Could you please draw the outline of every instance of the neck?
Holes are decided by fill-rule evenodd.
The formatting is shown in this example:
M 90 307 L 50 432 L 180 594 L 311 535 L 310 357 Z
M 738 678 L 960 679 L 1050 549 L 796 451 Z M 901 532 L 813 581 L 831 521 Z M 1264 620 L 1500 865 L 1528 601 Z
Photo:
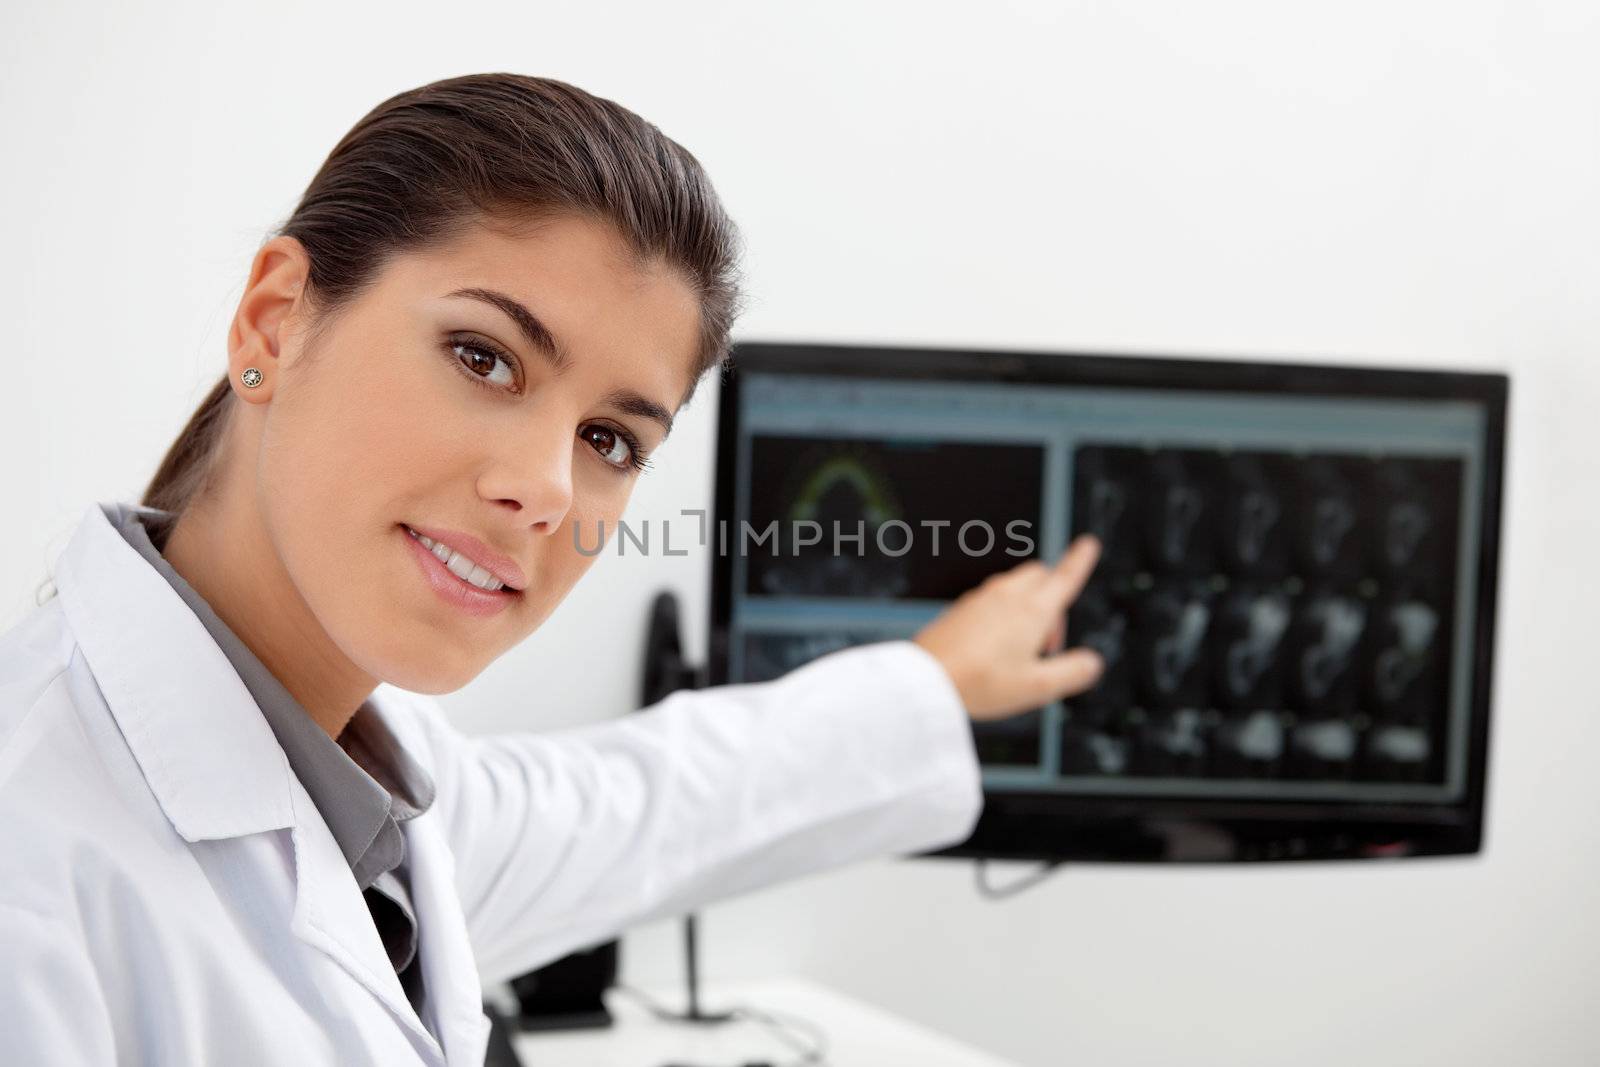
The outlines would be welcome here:
M 188 506 L 174 526 L 161 553 L 330 737 L 336 739 L 378 682 L 341 653 L 296 589 L 271 542 L 253 493 L 227 487 L 249 486 L 249 481 L 221 471 L 216 494 Z

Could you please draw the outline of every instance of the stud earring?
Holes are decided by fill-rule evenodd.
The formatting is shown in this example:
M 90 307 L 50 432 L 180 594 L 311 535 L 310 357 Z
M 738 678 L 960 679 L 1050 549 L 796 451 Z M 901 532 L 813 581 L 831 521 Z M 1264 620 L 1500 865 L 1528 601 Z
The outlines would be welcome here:
M 241 381 L 248 388 L 254 388 L 260 385 L 263 380 L 263 375 L 261 371 L 254 367 L 248 367 L 241 374 Z

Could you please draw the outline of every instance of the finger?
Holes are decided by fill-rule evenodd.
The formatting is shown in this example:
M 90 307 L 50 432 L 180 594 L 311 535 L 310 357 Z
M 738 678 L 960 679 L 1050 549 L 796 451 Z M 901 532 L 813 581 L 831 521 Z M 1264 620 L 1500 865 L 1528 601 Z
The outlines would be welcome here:
M 1039 703 L 1074 696 L 1090 688 L 1097 683 L 1104 671 L 1104 660 L 1098 652 L 1091 648 L 1080 646 L 1039 660 L 1031 666 L 1031 679 L 1035 687 Z
M 978 585 L 1006 587 L 1020 583 L 1031 584 L 1026 576 L 1040 574 L 1045 565 L 1037 558 L 1030 558 L 1005 569 L 989 573 Z
M 1011 577 L 1019 580 L 1034 581 L 1048 574 L 1050 569 L 1043 561 L 1036 558 L 1029 558 L 1015 565 L 1004 573 Z
M 1059 652 L 1063 648 L 1065 640 L 1065 617 L 1058 617 L 1049 634 L 1045 643 L 1044 654 L 1053 654 Z
M 1101 542 L 1093 534 L 1085 534 L 1075 539 L 1047 576 L 1046 590 L 1053 603 L 1063 609 L 1079 595 L 1099 560 L 1101 553 Z

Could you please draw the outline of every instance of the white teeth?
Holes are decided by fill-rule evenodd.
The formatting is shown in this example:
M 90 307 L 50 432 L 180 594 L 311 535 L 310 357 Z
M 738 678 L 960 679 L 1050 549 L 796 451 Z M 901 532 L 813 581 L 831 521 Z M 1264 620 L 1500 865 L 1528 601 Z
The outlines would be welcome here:
M 447 569 L 467 583 L 488 591 L 498 591 L 504 587 L 504 582 L 492 576 L 488 570 L 461 553 L 418 533 L 406 526 L 407 532 L 444 563 Z

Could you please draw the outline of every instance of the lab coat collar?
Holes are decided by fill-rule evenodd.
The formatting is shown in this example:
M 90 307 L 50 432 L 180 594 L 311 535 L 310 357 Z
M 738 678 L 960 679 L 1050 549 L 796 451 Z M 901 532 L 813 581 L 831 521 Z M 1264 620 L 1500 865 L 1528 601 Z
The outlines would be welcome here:
M 66 618 L 115 718 L 154 795 L 177 832 L 188 842 L 226 838 L 293 826 L 295 821 L 291 788 L 292 774 L 285 756 L 253 698 L 207 630 L 172 587 L 126 541 L 116 528 L 127 511 L 152 512 L 148 507 L 117 502 L 91 503 L 56 564 L 54 579 Z
M 207 630 L 172 587 L 117 531 L 124 515 L 154 510 L 119 501 L 91 504 L 56 564 L 54 579 L 66 618 L 112 713 L 150 787 L 175 830 L 189 843 L 289 828 L 293 831 L 297 892 L 292 923 L 296 935 L 332 957 L 388 1007 L 429 1062 L 481 1063 L 488 1032 L 464 916 L 453 894 L 453 862 L 433 811 L 405 822 L 413 900 L 422 919 L 419 932 L 428 1010 L 439 1038 L 424 1028 L 404 993 L 341 849 L 293 771 L 259 707 Z M 405 741 L 401 693 L 381 684 L 369 700 L 390 727 Z

